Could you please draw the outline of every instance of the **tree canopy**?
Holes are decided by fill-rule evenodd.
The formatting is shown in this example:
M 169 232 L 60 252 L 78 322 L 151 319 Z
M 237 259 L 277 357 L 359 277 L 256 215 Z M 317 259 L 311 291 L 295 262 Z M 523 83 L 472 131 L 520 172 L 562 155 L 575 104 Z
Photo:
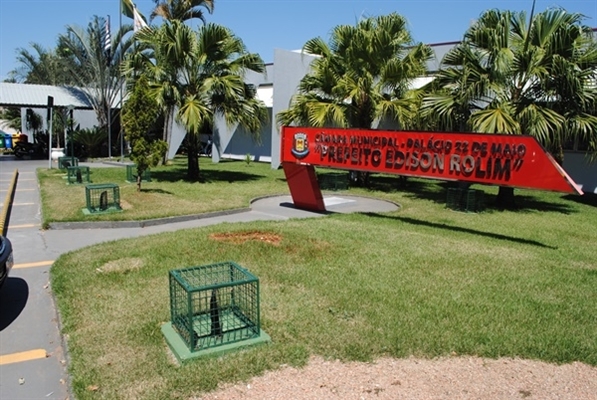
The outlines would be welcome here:
M 597 44 L 589 27 L 582 25 L 582 15 L 569 13 L 562 9 L 552 9 L 527 18 L 524 12 L 491 10 L 484 13 L 474 25 L 467 30 L 461 43 L 453 48 L 444 58 L 442 67 L 431 85 L 432 91 L 423 101 L 423 114 L 435 120 L 439 129 L 493 133 L 520 134 L 532 135 L 550 150 L 560 154 L 563 142 L 575 137 L 592 140 L 595 150 L 597 143 L 592 134 L 597 128 L 597 119 L 595 115 L 597 96 Z
M 355 26 L 341 25 L 333 28 L 328 44 L 321 38 L 310 39 L 303 47 L 303 52 L 317 56 L 311 65 L 312 71 L 301 80 L 297 95 L 293 98 L 290 108 L 278 114 L 278 120 L 282 125 L 299 124 L 309 126 L 326 126 L 372 128 L 375 121 L 385 117 L 393 117 L 404 127 L 409 126 L 416 112 L 416 103 L 407 97 L 412 79 L 426 75 L 426 62 L 432 55 L 431 48 L 420 43 L 415 43 L 407 27 L 406 18 L 394 13 L 388 15 L 366 18 L 358 22 Z
M 174 20 L 155 29 L 140 31 L 137 36 L 142 43 L 153 50 L 145 56 L 144 72 L 148 78 L 150 87 L 149 93 L 159 105 L 174 104 L 178 109 L 176 117 L 187 130 L 188 158 L 188 179 L 199 180 L 198 149 L 198 135 L 206 130 L 211 132 L 216 116 L 220 116 L 229 124 L 238 123 L 247 131 L 258 135 L 262 122 L 267 119 L 265 104 L 256 98 L 256 88 L 243 82 L 245 71 L 265 72 L 265 65 L 257 54 L 249 53 L 241 39 L 234 35 L 230 29 L 211 23 L 200 27 L 196 33 L 190 27 L 179 21 Z

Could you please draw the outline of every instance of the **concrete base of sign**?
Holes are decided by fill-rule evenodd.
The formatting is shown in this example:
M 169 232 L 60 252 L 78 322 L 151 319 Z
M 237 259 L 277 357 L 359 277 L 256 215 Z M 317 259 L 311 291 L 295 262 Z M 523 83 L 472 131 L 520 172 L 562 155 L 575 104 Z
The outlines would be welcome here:
M 173 327 L 171 321 L 162 325 L 161 330 L 165 338 L 168 345 L 179 362 L 184 363 L 190 360 L 198 358 L 218 356 L 226 353 L 250 346 L 251 346 L 272 342 L 270 336 L 262 330 L 260 332 L 260 336 L 242 341 L 220 346 L 213 347 L 193 352 L 189 350 L 189 349 L 180 336 Z

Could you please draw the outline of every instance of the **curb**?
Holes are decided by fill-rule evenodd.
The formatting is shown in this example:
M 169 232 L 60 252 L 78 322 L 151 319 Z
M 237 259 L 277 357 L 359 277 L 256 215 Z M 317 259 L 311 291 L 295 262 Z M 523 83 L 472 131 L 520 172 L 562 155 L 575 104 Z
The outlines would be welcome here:
M 108 221 L 86 222 L 57 222 L 48 224 L 48 229 L 57 230 L 90 229 L 132 228 L 141 228 L 159 225 L 190 221 L 229 215 L 238 214 L 251 211 L 251 208 L 242 208 L 240 209 L 236 209 L 212 212 L 192 215 L 188 215 L 137 221 Z

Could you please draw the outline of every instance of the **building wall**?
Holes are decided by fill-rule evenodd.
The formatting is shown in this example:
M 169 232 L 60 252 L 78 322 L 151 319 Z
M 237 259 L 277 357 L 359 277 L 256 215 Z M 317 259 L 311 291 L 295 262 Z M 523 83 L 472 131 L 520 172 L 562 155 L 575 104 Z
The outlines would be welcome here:
M 296 92 L 301 79 L 310 69 L 310 63 L 315 57 L 300 53 L 279 49 L 274 49 L 274 57 L 273 86 L 274 86 L 272 111 L 273 119 L 271 130 L 271 167 L 275 169 L 279 168 L 281 161 L 280 145 L 281 145 L 279 124 L 275 120 L 276 115 L 289 107 L 292 97 Z
M 260 142 L 253 139 L 250 133 L 239 127 L 232 133 L 232 137 L 228 144 L 224 150 L 221 158 L 241 159 L 244 160 L 250 154 L 251 160 L 261 162 L 271 162 L 272 147 L 272 108 L 268 109 L 269 120 L 264 122 L 260 134 Z
M 563 168 L 572 178 L 575 182 L 581 186 L 584 193 L 593 193 L 597 194 L 597 161 L 591 162 L 588 159 L 585 153 L 581 152 L 565 152 L 564 157 Z

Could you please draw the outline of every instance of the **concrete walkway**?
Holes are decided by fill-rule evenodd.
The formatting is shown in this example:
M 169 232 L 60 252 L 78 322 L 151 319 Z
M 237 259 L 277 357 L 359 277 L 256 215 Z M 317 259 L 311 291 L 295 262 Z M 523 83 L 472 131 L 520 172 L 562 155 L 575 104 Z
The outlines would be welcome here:
M 15 265 L 0 293 L 0 399 L 66 399 L 70 397 L 67 370 L 67 358 L 59 330 L 59 323 L 49 283 L 49 271 L 53 262 L 63 253 L 106 241 L 211 225 L 226 222 L 247 222 L 261 220 L 286 220 L 292 218 L 323 217 L 330 213 L 379 212 L 390 212 L 398 208 L 395 204 L 374 199 L 338 194 L 323 196 L 329 213 L 315 213 L 294 208 L 290 196 L 267 197 L 254 201 L 247 209 L 178 219 L 176 223 L 171 220 L 156 220 L 149 223 L 107 224 L 56 224 L 49 230 L 41 230 L 41 216 L 39 191 L 35 169 L 48 167 L 48 161 L 17 160 L 12 156 L 0 156 L 0 201 L 4 200 L 14 170 L 19 169 L 19 177 L 7 235 L 12 242 Z M 99 164 L 82 164 L 98 168 Z

